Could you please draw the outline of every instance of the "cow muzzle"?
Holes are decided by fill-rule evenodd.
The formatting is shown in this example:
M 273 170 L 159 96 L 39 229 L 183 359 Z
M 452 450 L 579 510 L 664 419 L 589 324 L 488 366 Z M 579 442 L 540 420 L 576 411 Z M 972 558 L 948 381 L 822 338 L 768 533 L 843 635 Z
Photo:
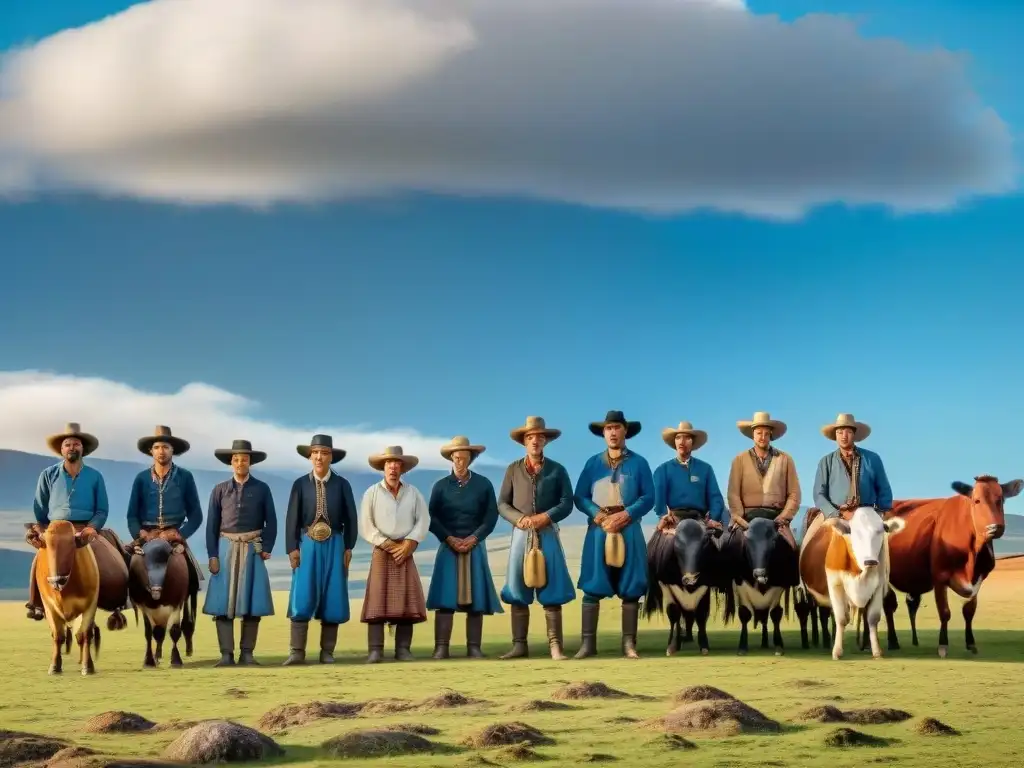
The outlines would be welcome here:
M 70 576 L 68 575 L 60 575 L 56 576 L 51 576 L 47 577 L 47 581 L 51 588 L 58 592 L 59 592 L 68 584 Z
M 699 574 L 687 573 L 682 576 L 682 585 L 685 587 L 691 588 L 696 586 L 699 578 Z
M 988 524 L 985 530 L 988 539 L 992 540 L 1001 538 L 1005 531 L 1005 526 L 997 524 Z
M 755 580 L 758 584 L 763 585 L 767 584 L 768 578 L 767 569 L 761 568 L 754 568 L 753 571 L 753 576 Z

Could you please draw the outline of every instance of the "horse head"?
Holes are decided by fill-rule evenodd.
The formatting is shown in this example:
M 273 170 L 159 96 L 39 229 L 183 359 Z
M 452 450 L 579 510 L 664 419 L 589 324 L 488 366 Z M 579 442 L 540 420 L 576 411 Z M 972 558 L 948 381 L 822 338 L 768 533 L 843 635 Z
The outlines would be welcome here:
M 856 509 L 845 519 L 839 519 L 834 522 L 835 528 L 848 539 L 851 552 L 861 571 L 867 571 L 879 566 L 887 545 L 887 537 L 897 534 L 907 526 L 903 518 L 895 517 L 885 520 L 871 507 L 862 506 Z
M 174 552 L 174 546 L 164 537 L 154 537 L 144 543 L 141 548 L 145 577 L 145 581 L 143 585 L 153 600 L 160 601 L 164 586 L 168 567 L 171 556 Z
M 754 518 L 743 533 L 744 550 L 756 584 L 761 587 L 767 586 L 769 577 L 769 567 L 779 536 L 774 520 L 762 518 Z
M 972 516 L 976 527 L 984 532 L 985 539 L 989 541 L 1001 538 L 1005 531 L 1004 500 L 1017 496 L 1024 486 L 1024 481 L 1017 479 L 1000 485 L 996 477 L 987 475 L 978 475 L 973 486 L 956 480 L 951 484 L 954 491 L 970 500 Z
M 696 588 L 700 577 L 704 552 L 709 540 L 710 531 L 697 520 L 688 518 L 678 522 L 675 531 L 673 544 L 682 577 L 682 586 L 691 591 Z
M 87 545 L 88 541 L 76 533 L 73 523 L 63 520 L 51 521 L 40 538 L 40 548 L 46 552 L 48 574 L 47 581 L 50 587 L 60 593 L 67 585 L 71 577 L 77 549 Z

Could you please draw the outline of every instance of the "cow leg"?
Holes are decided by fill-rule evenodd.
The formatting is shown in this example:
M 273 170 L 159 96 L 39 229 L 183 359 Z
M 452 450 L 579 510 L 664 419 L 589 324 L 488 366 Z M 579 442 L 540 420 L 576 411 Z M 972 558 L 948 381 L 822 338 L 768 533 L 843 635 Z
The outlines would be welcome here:
M 711 609 L 711 592 L 709 589 L 697 605 L 694 617 L 697 625 L 697 641 L 701 655 L 708 655 L 710 650 L 709 647 L 709 640 L 707 632 L 707 625 Z
M 782 605 L 777 605 L 770 610 L 770 616 L 773 626 L 773 643 L 775 655 L 780 656 L 784 655 L 784 644 L 780 626 L 784 611 Z
M 834 632 L 834 617 L 830 607 L 824 606 L 819 606 L 818 611 L 818 615 L 821 625 L 821 647 L 827 648 L 831 645 L 832 639 L 832 631 L 830 631 L 830 623 Z M 814 646 L 818 645 L 817 639 Z
M 694 639 L 693 630 L 695 618 L 694 614 L 688 612 L 684 612 L 683 615 L 686 630 L 685 635 L 681 638 L 681 642 L 693 642 Z
M 180 622 L 175 622 L 170 628 L 170 638 L 172 643 L 172 647 L 170 665 L 173 668 L 181 668 L 184 664 L 178 648 L 178 643 L 182 635 L 182 626 Z
M 883 609 L 886 619 L 888 651 L 900 650 L 900 646 L 895 628 L 894 617 L 896 611 L 898 607 L 898 599 L 895 592 L 891 588 L 887 590 L 883 599 Z
M 62 673 L 62 649 L 61 647 L 65 640 L 66 631 L 65 622 L 61 618 L 51 615 L 48 611 L 46 617 L 50 625 L 52 640 L 52 651 L 51 662 L 48 670 L 48 674 L 53 675 Z
M 768 625 L 769 614 L 767 610 L 757 610 L 755 613 L 755 618 L 761 622 L 762 633 L 761 646 L 761 650 L 767 650 L 769 646 Z
M 833 660 L 838 660 L 844 655 L 844 634 L 849 621 L 849 606 L 846 594 L 841 585 L 830 582 L 828 586 L 832 613 L 836 623 L 835 634 L 832 654 Z
M 186 645 L 186 656 L 191 657 L 193 654 L 193 640 L 196 624 L 194 617 L 188 620 L 183 620 L 181 624 L 182 636 L 184 637 Z
M 962 608 L 962 613 L 965 623 L 965 638 L 967 650 L 975 654 L 979 653 L 977 647 L 973 633 L 973 621 L 977 608 L 978 600 L 976 596 L 964 604 Z
M 794 609 L 797 616 L 800 627 L 801 639 L 801 647 L 806 650 L 810 648 L 810 644 L 808 634 L 808 620 L 811 614 L 811 606 L 806 591 L 802 588 L 798 587 L 795 591 L 794 596 Z
M 822 642 L 822 638 L 819 632 L 819 620 L 820 608 L 812 604 L 810 607 L 811 637 L 811 642 L 814 647 L 819 647 Z M 822 628 L 826 636 L 824 640 L 825 645 L 828 645 L 827 633 L 828 635 L 827 624 L 822 621 Z
M 162 649 L 167 633 L 167 625 L 163 624 L 155 625 L 153 629 L 153 637 L 155 646 L 154 657 L 158 664 L 162 659 Z
M 95 667 L 92 655 L 92 641 L 95 636 L 98 640 L 98 636 L 95 632 L 95 618 L 98 606 L 94 603 L 81 617 L 76 638 L 80 649 L 80 658 L 81 672 L 82 676 L 95 674 Z
M 906 604 L 908 612 L 908 616 L 912 632 L 912 642 L 913 646 L 918 646 L 919 642 L 916 625 L 916 616 L 920 606 L 920 595 L 912 595 L 908 594 L 906 598 Z
M 880 643 L 878 636 L 878 627 L 883 611 L 884 596 L 876 592 L 870 599 L 862 612 L 868 629 L 870 646 L 873 658 L 878 659 L 882 658 L 882 653 Z
M 752 618 L 752 611 L 747 607 L 741 605 L 738 609 L 738 615 L 741 625 L 740 637 L 738 651 L 739 655 L 745 655 L 748 651 L 748 626 Z
M 154 632 L 152 623 L 148 615 L 144 613 L 143 617 L 144 621 L 144 631 L 146 643 L 146 651 L 144 661 L 144 667 L 156 667 L 156 662 L 153 650 L 153 638 Z
M 948 651 L 948 623 L 951 617 L 951 612 L 948 601 L 948 594 L 946 585 L 939 585 L 934 588 L 934 594 L 936 603 L 936 607 L 940 622 L 938 649 L 938 654 L 940 658 L 946 658 Z
M 669 602 L 666 606 L 666 614 L 670 624 L 668 644 L 666 650 L 666 655 L 671 656 L 678 652 L 681 646 L 681 631 L 680 620 L 682 612 L 680 607 L 675 602 Z

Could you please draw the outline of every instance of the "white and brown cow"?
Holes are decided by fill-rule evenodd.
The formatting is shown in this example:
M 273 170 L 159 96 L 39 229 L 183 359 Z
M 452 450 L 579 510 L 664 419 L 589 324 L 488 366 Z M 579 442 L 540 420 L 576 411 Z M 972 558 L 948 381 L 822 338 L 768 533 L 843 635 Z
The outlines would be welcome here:
M 883 600 L 889 588 L 890 564 L 888 538 L 899 533 L 906 525 L 899 517 L 885 520 L 871 507 L 858 507 L 848 519 L 834 518 L 809 527 L 800 550 L 800 574 L 804 590 L 821 606 L 830 607 L 836 624 L 832 657 L 838 660 L 843 654 L 844 629 L 851 622 L 857 627 L 857 616 L 863 611 L 867 622 L 872 654 L 877 659 L 883 654 L 878 640 L 877 626 L 883 614 Z

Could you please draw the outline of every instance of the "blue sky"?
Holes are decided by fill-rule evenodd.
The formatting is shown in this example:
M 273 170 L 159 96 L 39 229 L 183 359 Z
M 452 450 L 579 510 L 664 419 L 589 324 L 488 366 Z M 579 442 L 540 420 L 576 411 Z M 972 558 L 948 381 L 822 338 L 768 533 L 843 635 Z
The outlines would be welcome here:
M 790 424 L 778 447 L 793 453 L 807 494 L 817 459 L 830 449 L 818 430 L 840 411 L 851 411 L 875 429 L 866 446 L 883 454 L 897 497 L 947 494 L 950 481 L 988 472 L 1007 480 L 1021 475 L 1014 418 L 1020 414 L 1024 201 L 1016 193 L 965 202 L 955 212 L 895 214 L 880 206 L 825 205 L 798 219 L 776 220 L 725 213 L 653 214 L 510 197 L 415 194 L 352 202 L 285 203 L 265 209 L 133 199 L 83 191 L 53 192 L 0 203 L 4 279 L 0 285 L 0 367 L 7 373 L 34 369 L 123 383 L 139 390 L 170 393 L 200 381 L 260 403 L 258 419 L 302 431 L 320 424 L 414 429 L 429 437 L 468 434 L 501 461 L 517 456 L 507 430 L 536 413 L 566 432 L 550 451 L 576 472 L 601 445 L 585 426 L 614 407 L 645 424 L 633 447 L 656 464 L 670 457 L 659 430 L 687 418 L 711 434 L 700 456 L 713 463 L 724 485 L 731 457 L 748 446 L 734 423 L 762 409 Z M 970 82 L 1017 136 L 1024 118 L 1024 98 L 1011 73 L 1024 63 L 1009 34 L 1024 12 L 1006 3 L 885 4 L 864 1 L 827 9 L 866 17 L 865 34 L 970 52 Z M 43 3 L 4 11 L 0 49 L 120 10 L 126 3 Z M 750 2 L 750 10 L 792 19 L 814 9 L 805 3 Z M 61 403 L 28 426 L 74 419 L 75 404 Z M 118 417 L 138 419 L 138 435 L 150 430 L 150 410 Z

